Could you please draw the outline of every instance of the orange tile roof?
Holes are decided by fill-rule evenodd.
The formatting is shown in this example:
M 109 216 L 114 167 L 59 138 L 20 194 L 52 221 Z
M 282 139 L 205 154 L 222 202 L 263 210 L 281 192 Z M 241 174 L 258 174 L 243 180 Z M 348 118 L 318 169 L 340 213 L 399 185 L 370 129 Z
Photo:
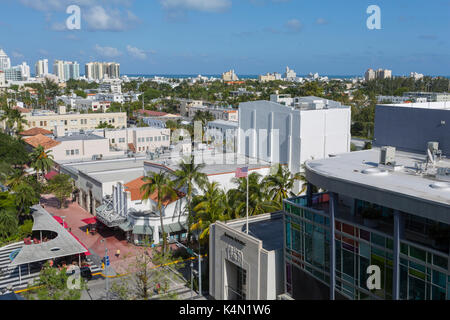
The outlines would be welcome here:
M 124 185 L 126 191 L 129 191 L 131 194 L 131 201 L 143 200 L 143 197 L 145 193 L 141 191 L 141 187 L 145 185 L 147 183 L 143 180 L 144 176 L 141 177 L 136 179 Z M 165 197 L 163 200 L 163 206 L 167 206 L 167 205 L 176 201 L 186 196 L 183 192 L 182 192 L 175 190 L 177 197 L 174 199 L 170 199 L 170 197 Z M 158 198 L 158 193 L 156 190 L 150 197 L 150 199 L 156 202 Z
M 41 134 L 38 134 L 38 135 L 30 137 L 24 139 L 25 142 L 35 148 L 39 146 L 39 145 L 43 146 L 45 150 L 47 150 L 56 146 L 60 144 L 61 142 L 56 141 L 51 138 L 48 137 Z
M 25 108 L 23 108 L 19 106 L 15 106 L 11 109 L 17 110 L 21 113 L 30 113 L 32 110 Z
M 36 127 L 28 130 L 24 131 L 20 133 L 19 134 L 23 136 L 35 136 L 39 134 L 46 135 L 52 134 L 52 131 L 46 130 L 42 128 L 38 128 Z

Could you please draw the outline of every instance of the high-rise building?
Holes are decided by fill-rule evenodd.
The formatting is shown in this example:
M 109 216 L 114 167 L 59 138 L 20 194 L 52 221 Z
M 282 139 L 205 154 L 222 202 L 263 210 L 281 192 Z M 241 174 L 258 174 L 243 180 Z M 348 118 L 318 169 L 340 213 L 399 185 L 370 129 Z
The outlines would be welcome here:
M 113 62 L 90 62 L 85 65 L 85 76 L 87 79 L 94 80 L 111 79 L 115 79 L 120 78 L 120 64 Z
M 31 77 L 30 68 L 26 62 L 23 62 L 22 64 L 17 67 L 20 67 L 22 74 L 22 80 L 27 80 Z
M 35 76 L 38 77 L 43 77 L 49 73 L 48 66 L 48 59 L 44 59 L 38 61 L 35 66 Z
M 375 79 L 376 78 L 376 74 L 374 70 L 370 68 L 366 71 L 365 76 L 365 81 L 370 81 Z
M 222 74 L 222 80 L 225 81 L 238 81 L 239 79 L 237 75 L 236 75 L 234 70 L 231 70 Z
M 21 66 L 14 66 L 16 67 L 9 68 L 4 70 L 5 75 L 5 79 L 9 81 L 23 81 L 22 70 Z
M 79 68 L 79 64 L 76 62 L 67 61 L 55 60 L 53 67 L 54 74 L 58 77 L 60 81 L 66 81 L 71 79 L 75 79 L 75 80 L 79 79 L 80 75 Z
M 10 59 L 6 53 L 1 49 L 0 50 L 0 70 L 5 70 L 11 68 L 11 64 Z

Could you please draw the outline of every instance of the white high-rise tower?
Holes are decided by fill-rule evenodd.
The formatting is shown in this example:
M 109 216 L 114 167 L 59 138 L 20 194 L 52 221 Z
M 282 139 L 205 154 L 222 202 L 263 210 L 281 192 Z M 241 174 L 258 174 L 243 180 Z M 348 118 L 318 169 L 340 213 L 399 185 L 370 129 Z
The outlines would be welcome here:
M 4 71 L 5 70 L 11 68 L 11 64 L 10 59 L 6 53 L 1 49 L 0 50 L 0 70 Z

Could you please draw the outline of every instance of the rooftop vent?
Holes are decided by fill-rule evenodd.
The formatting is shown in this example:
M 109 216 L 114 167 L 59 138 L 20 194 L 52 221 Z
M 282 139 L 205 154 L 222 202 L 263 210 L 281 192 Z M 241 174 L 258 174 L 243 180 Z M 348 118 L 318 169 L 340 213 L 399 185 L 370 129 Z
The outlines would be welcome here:
M 381 148 L 380 157 L 380 164 L 385 165 L 390 165 L 394 166 L 396 162 L 395 159 L 396 149 L 395 147 L 385 146 Z
M 434 189 L 445 190 L 450 190 L 450 183 L 446 182 L 436 182 L 430 185 L 430 187 Z

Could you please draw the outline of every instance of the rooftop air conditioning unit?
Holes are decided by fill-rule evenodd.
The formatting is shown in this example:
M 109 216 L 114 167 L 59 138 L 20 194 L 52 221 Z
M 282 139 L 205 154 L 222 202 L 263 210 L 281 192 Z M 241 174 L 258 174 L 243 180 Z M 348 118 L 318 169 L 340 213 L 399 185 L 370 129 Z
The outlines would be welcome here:
M 381 148 L 380 159 L 380 164 L 387 165 L 395 165 L 396 161 L 395 160 L 396 149 L 395 147 L 385 146 Z

